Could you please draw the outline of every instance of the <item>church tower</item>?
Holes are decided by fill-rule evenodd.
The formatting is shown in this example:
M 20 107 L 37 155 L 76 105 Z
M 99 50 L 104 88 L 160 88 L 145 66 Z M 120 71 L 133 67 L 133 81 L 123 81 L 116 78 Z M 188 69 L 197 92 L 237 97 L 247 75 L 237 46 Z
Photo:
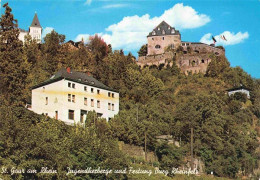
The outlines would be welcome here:
M 33 38 L 31 39 L 36 39 L 37 41 L 37 43 L 41 43 L 42 28 L 39 21 L 37 14 L 36 12 L 33 19 L 33 20 L 29 28 L 29 35 Z

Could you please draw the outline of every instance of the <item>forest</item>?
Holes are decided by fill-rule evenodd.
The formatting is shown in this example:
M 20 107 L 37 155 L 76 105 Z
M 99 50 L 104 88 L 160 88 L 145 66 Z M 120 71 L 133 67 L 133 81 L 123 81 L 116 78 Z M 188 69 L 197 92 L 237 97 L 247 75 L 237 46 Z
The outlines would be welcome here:
M 259 142 L 260 132 L 260 80 L 253 78 L 240 67 L 232 67 L 225 56 L 217 56 L 211 54 L 212 61 L 208 67 L 206 74 L 183 75 L 172 59 L 173 66 L 166 65 L 158 67 L 154 66 L 141 69 L 136 63 L 136 58 L 130 53 L 126 55 L 123 50 L 113 50 L 111 45 L 106 43 L 97 35 L 90 37 L 89 41 L 81 44 L 77 49 L 71 49 L 65 41 L 66 36 L 53 31 L 44 37 L 43 43 L 39 44 L 28 35 L 24 44 L 18 39 L 19 33 L 18 22 L 13 15 L 9 4 L 4 4 L 5 11 L 0 20 L 0 169 L 0 179 L 99 179 L 167 179 L 173 178 L 157 175 L 153 177 L 124 174 L 67 174 L 67 168 L 76 169 L 86 169 L 87 167 L 107 169 L 119 169 L 131 167 L 151 168 L 156 167 L 169 170 L 183 165 L 185 157 L 190 157 L 190 129 L 194 128 L 194 157 L 200 157 L 205 165 L 205 175 L 213 172 L 216 177 L 236 178 L 244 176 L 256 178 L 260 176 L 258 169 L 260 156 Z M 86 128 L 79 126 L 68 126 L 61 122 L 43 115 L 36 114 L 26 109 L 25 104 L 31 101 L 31 87 L 48 79 L 62 67 L 69 67 L 77 71 L 89 72 L 97 79 L 106 85 L 115 89 L 120 92 L 120 112 L 108 122 L 100 117 L 94 124 L 95 112 L 89 112 L 86 121 Z M 121 151 L 118 145 L 118 141 L 144 147 L 144 134 L 147 134 L 147 147 L 149 151 L 154 151 L 158 158 L 158 163 L 144 162 L 138 162 Z M 42 167 L 57 170 L 57 173 L 44 174 L 40 173 L 5 173 L 4 168 L 9 170 L 14 167 L 18 169 L 34 169 L 40 172 Z M 251 90 L 250 99 L 239 93 L 229 97 L 226 92 L 227 89 L 239 86 L 242 84 Z M 180 148 L 173 144 L 159 143 L 155 137 L 160 135 L 172 135 L 175 141 L 181 142 Z M 138 52 L 143 53 L 144 47 Z

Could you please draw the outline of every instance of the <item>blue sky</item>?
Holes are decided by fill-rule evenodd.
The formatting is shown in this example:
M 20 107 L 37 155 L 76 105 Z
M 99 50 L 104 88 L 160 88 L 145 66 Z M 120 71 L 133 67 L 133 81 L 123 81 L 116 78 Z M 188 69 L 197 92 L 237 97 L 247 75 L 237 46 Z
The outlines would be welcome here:
M 18 19 L 19 27 L 27 30 L 30 25 L 36 10 L 45 34 L 54 28 L 57 32 L 66 36 L 66 40 L 79 40 L 83 37 L 86 42 L 89 36 L 98 33 L 108 43 L 112 44 L 113 49 L 123 49 L 125 53 L 132 52 L 135 56 L 141 45 L 146 43 L 146 36 L 160 21 L 164 20 L 181 32 L 183 42 L 184 41 L 211 43 L 211 35 L 215 36 L 219 45 L 223 45 L 226 50 L 226 55 L 232 67 L 240 66 L 254 78 L 260 78 L 260 0 L 193 0 L 189 1 L 159 0 L 8 0 L 9 4 L 13 10 L 14 17 Z M 225 35 L 227 41 L 221 40 L 220 35 Z M 8 1 L 3 0 L 2 4 Z M 4 9 L 1 9 L 2 14 Z

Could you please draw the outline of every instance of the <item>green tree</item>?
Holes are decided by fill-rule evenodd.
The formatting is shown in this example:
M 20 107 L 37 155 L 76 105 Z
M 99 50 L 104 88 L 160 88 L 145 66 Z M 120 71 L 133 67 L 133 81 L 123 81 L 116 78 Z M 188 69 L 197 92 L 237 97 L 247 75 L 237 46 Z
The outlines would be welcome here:
M 62 51 L 61 53 L 62 48 L 61 47 L 65 40 L 65 35 L 58 34 L 58 33 L 53 30 L 52 31 L 52 32 L 48 34 L 44 37 L 44 44 L 42 45 L 43 59 L 43 60 L 45 63 L 43 68 L 51 75 L 52 74 L 58 69 L 58 63 L 64 60 L 63 53 Z
M 23 46 L 22 42 L 18 39 L 19 33 L 18 25 L 12 13 L 12 9 L 8 6 L 8 2 L 2 6 L 5 8 L 5 13 L 1 16 L 0 23 L 0 73 L 0 77 L 1 81 L 0 86 L 0 93 L 4 94 L 9 103 L 13 103 L 20 104 L 24 102 L 23 91 L 25 87 L 24 79 L 26 78 L 27 74 L 26 64 L 25 63 L 22 56 L 22 50 Z
M 138 52 L 139 57 L 142 56 L 146 56 L 148 52 L 147 45 L 146 43 L 144 46 L 143 44 Z
M 230 64 L 226 58 L 225 56 L 217 56 L 212 54 L 211 56 L 210 54 L 211 61 L 207 68 L 206 75 L 206 76 L 211 77 L 221 77 L 224 72 L 227 71 L 230 65 Z

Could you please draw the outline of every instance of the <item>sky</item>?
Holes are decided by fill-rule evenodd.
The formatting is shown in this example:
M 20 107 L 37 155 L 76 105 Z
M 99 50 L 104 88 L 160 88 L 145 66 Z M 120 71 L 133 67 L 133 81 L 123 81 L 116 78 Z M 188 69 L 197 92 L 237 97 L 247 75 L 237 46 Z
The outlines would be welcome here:
M 65 35 L 67 40 L 79 41 L 83 38 L 86 43 L 91 35 L 98 34 L 108 43 L 112 45 L 113 50 L 119 49 L 123 49 L 126 54 L 130 52 L 136 56 L 138 51 L 142 45 L 147 43 L 146 36 L 163 20 L 180 31 L 181 35 L 182 41 L 201 42 L 209 44 L 213 42 L 211 38 L 213 35 L 217 41 L 215 45 L 221 45 L 225 47 L 226 51 L 226 55 L 232 67 L 239 66 L 241 67 L 254 78 L 260 78 L 260 0 L 186 0 L 182 1 L 168 0 L 7 0 L 2 0 L 2 5 L 8 2 L 13 11 L 14 16 L 18 21 L 19 28 L 28 30 L 36 11 L 43 30 L 43 36 L 53 30 Z M 221 39 L 222 34 L 226 37 L 227 41 Z M 0 13 L 4 12 L 3 7 Z

